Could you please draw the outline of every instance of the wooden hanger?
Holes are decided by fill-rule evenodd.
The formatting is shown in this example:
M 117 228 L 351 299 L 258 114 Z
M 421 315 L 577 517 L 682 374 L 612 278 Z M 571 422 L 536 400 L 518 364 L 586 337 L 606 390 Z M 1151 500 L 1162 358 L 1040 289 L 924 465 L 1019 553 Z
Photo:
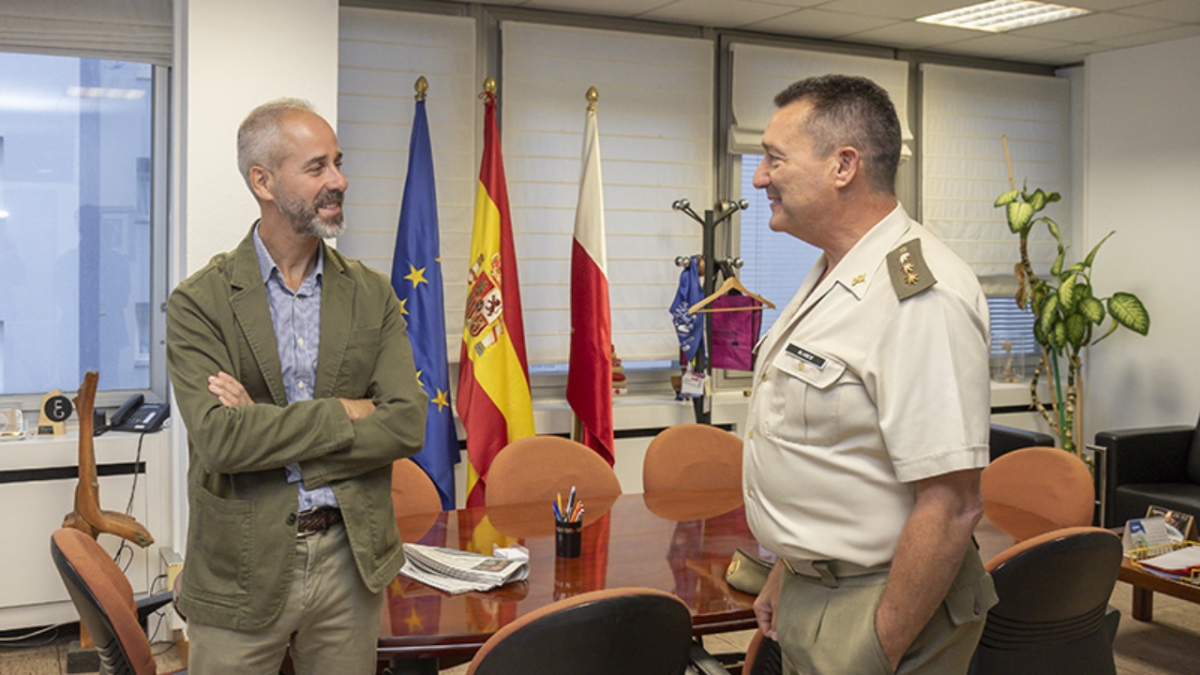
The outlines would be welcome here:
M 775 305 L 768 300 L 746 289 L 736 276 L 729 276 L 720 287 L 711 295 L 689 308 L 688 314 L 739 311 L 760 311 L 764 306 L 774 309 Z M 758 306 L 718 308 L 714 309 L 701 309 L 729 291 L 736 290 L 762 304 Z

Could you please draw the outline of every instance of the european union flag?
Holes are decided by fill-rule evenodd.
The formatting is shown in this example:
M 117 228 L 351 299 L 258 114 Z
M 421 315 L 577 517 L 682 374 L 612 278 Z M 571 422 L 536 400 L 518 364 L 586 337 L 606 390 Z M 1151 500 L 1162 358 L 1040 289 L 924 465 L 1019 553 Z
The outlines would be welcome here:
M 437 207 L 431 146 L 424 101 L 417 101 L 410 144 L 408 171 L 399 220 L 391 277 L 392 282 L 406 320 L 419 382 L 429 399 L 427 420 L 423 450 L 413 458 L 433 480 L 440 494 L 443 510 L 455 509 L 454 465 L 461 459 L 452 412 L 448 374 L 442 276 L 440 267 Z

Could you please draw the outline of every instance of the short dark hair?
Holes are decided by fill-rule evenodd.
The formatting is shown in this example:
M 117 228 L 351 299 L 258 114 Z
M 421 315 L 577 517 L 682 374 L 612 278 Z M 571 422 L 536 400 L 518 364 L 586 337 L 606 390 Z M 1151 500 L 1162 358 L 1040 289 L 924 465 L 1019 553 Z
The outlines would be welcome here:
M 886 91 L 868 78 L 835 74 L 828 74 L 797 81 L 775 97 L 775 104 L 780 108 L 795 102 L 804 101 L 811 104 L 812 110 L 807 122 L 807 132 L 815 139 L 817 152 L 824 156 L 841 146 L 849 145 L 858 149 L 863 159 L 868 182 L 874 191 L 894 195 L 896 174 L 901 152 L 901 128 L 895 108 Z

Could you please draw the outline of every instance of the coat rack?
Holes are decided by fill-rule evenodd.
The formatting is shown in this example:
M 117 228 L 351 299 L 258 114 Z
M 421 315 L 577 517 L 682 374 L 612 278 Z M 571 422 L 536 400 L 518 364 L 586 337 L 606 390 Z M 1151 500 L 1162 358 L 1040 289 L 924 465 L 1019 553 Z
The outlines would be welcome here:
M 733 261 L 725 261 L 715 264 L 715 231 L 717 225 L 723 222 L 738 211 L 749 208 L 749 202 L 745 200 L 717 202 L 715 209 L 706 209 L 702 217 L 691 208 L 689 200 L 682 198 L 672 203 L 672 208 L 687 215 L 702 226 L 702 259 L 705 263 L 702 284 L 703 293 L 705 297 L 712 295 L 716 286 L 717 267 L 723 267 L 727 277 L 732 277 Z M 707 384 L 711 387 L 712 370 L 711 365 L 711 355 L 712 317 L 711 313 L 704 313 L 703 336 L 706 351 L 699 367 L 705 372 Z M 696 423 L 711 424 L 711 396 L 703 395 L 693 399 Z

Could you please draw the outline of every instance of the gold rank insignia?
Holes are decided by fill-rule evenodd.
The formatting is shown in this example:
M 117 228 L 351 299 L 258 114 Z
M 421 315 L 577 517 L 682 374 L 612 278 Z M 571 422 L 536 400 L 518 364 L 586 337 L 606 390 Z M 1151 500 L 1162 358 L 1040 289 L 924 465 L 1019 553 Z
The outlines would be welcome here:
M 887 256 L 889 272 L 893 287 L 899 299 L 904 300 L 917 294 L 933 286 L 937 282 L 924 260 L 921 249 L 921 243 L 919 239 L 913 239 L 892 250 Z
M 865 283 L 865 274 L 860 274 L 853 278 L 852 282 L 852 286 L 855 286 L 861 283 Z

